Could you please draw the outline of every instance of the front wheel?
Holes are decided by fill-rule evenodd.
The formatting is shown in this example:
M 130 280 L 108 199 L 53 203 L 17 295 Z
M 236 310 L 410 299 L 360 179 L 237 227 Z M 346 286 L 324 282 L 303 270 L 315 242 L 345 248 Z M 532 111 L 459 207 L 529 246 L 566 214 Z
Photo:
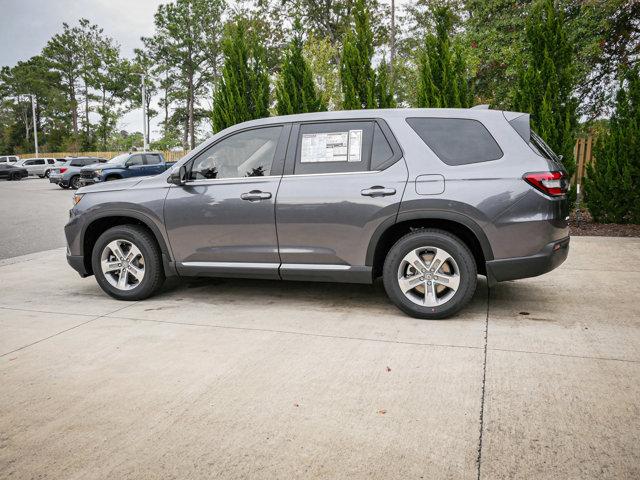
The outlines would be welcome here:
M 472 298 L 477 284 L 477 267 L 473 256 L 468 247 L 457 237 L 445 231 L 436 229 L 422 229 L 410 233 L 399 239 L 389 251 L 385 260 L 383 272 L 384 287 L 389 297 L 395 305 L 410 316 L 423 319 L 440 319 L 448 317 L 460 311 Z
M 92 252 L 92 264 L 93 272 L 100 287 L 109 295 L 120 300 L 141 300 L 154 294 L 161 286 L 165 278 L 160 254 L 154 238 L 146 229 L 133 225 L 122 225 L 113 227 L 104 232 L 97 240 Z

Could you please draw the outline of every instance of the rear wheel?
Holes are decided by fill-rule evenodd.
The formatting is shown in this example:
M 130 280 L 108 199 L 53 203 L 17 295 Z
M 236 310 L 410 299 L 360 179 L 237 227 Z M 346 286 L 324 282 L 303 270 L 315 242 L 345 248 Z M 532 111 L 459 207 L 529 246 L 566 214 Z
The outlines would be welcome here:
M 47 178 L 51 177 L 50 176 L 50 170 L 46 170 L 48 171 L 45 171 L 44 177 Z
M 397 307 L 413 317 L 427 319 L 439 319 L 448 317 L 460 311 L 472 298 L 477 284 L 477 268 L 473 255 L 462 241 L 446 231 L 434 229 L 424 229 L 407 234 L 396 242 L 390 250 L 385 260 L 383 275 L 385 289 L 389 297 Z
M 142 227 L 130 225 L 111 227 L 99 237 L 92 252 L 92 268 L 97 281 L 101 288 L 112 297 L 122 300 L 141 300 L 154 294 L 161 286 L 165 278 L 160 253 L 154 239 L 150 233 Z
M 76 190 L 80 188 L 80 177 L 79 175 L 75 175 L 70 179 L 69 184 L 74 190 Z

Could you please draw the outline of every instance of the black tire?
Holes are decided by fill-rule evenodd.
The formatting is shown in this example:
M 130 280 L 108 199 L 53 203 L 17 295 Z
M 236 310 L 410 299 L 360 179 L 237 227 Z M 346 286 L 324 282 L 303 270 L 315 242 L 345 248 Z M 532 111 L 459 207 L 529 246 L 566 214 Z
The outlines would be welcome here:
M 61 184 L 63 183 L 58 183 L 58 185 L 60 188 L 67 189 L 70 187 L 66 185 Z
M 400 310 L 413 317 L 423 319 L 442 319 L 453 315 L 462 309 L 472 298 L 476 289 L 477 281 L 477 267 L 473 255 L 467 246 L 457 237 L 443 230 L 435 229 L 421 229 L 410 233 L 399 239 L 392 247 L 386 256 L 383 271 L 383 277 L 385 289 L 390 299 Z M 404 258 L 410 251 L 422 247 L 434 247 L 445 250 L 453 258 L 459 270 L 460 282 L 458 288 L 448 301 L 436 306 L 421 306 L 406 297 L 401 289 L 398 280 L 398 271 Z
M 20 174 L 16 173 L 12 173 L 10 177 L 9 178 L 10 180 L 15 181 L 21 180 L 21 178 Z
M 100 287 L 108 294 L 114 298 L 121 300 L 133 301 L 148 298 L 158 291 L 164 282 L 165 278 L 160 252 L 154 237 L 143 227 L 132 225 L 114 226 L 107 230 L 99 237 L 94 246 L 91 257 L 93 272 Z M 101 255 L 106 246 L 111 242 L 119 239 L 125 240 L 134 244 L 140 251 L 144 258 L 144 265 L 145 271 L 143 279 L 131 290 L 121 290 L 111 285 L 104 275 L 101 266 Z
M 48 179 L 50 176 L 50 170 L 46 170 L 44 176 L 44 177 Z
M 80 175 L 75 175 L 69 179 L 69 185 L 72 189 L 76 190 L 80 188 Z

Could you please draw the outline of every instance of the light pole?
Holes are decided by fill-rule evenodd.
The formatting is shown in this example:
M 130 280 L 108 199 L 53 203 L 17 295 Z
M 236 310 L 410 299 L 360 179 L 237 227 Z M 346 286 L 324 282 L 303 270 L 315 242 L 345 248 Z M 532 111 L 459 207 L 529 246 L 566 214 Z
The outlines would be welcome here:
M 146 76 L 143 72 L 143 74 L 139 74 L 141 77 L 142 104 L 143 124 L 143 151 L 147 152 L 148 146 L 148 141 L 147 122 L 146 115 L 147 117 L 146 106 Z
M 35 147 L 35 154 L 37 158 L 39 156 L 38 145 L 37 127 L 36 122 L 35 96 L 35 95 L 31 94 L 30 97 L 31 97 L 32 109 L 32 114 L 34 139 Z

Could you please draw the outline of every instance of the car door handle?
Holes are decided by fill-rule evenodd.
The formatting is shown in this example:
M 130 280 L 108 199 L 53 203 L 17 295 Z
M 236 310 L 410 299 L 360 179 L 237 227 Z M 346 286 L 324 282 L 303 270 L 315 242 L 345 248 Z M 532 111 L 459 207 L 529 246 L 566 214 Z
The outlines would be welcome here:
M 272 196 L 272 194 L 268 192 L 263 192 L 259 190 L 253 190 L 249 192 L 241 194 L 240 198 L 243 200 L 254 201 L 270 199 Z
M 360 194 L 364 196 L 377 197 L 393 195 L 397 192 L 394 188 L 386 188 L 382 186 L 374 186 L 368 189 L 363 189 Z

